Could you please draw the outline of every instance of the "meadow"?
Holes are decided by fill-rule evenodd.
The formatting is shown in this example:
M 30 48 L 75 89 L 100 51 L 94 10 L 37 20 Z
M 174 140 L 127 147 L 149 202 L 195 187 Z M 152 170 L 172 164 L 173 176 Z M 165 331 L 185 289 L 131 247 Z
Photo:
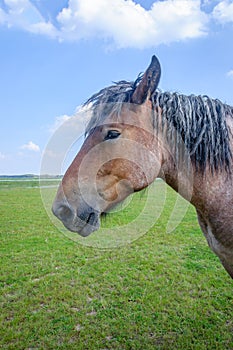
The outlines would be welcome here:
M 50 220 L 42 202 L 39 180 L 22 181 L 0 181 L 0 198 L 1 208 L 0 231 L 1 237 L 0 250 L 1 268 L 0 323 L 0 349 L 28 350 L 47 349 L 103 350 L 108 349 L 126 350 L 142 349 L 187 350 L 191 349 L 202 350 L 233 350 L 233 283 L 214 254 L 210 251 L 198 225 L 194 208 L 190 205 L 180 224 L 169 234 L 166 229 L 172 206 L 177 196 L 172 190 L 168 189 L 162 212 L 147 233 L 130 243 L 126 243 L 114 248 L 100 249 L 96 244 L 86 245 L 82 241 L 71 239 L 62 233 Z M 136 194 L 130 204 L 119 213 L 110 214 L 103 222 L 106 231 L 115 225 L 119 226 L 133 216 L 142 205 L 144 197 Z M 56 185 L 58 180 L 44 182 L 44 190 L 52 184 Z M 157 182 L 158 194 L 161 183 Z

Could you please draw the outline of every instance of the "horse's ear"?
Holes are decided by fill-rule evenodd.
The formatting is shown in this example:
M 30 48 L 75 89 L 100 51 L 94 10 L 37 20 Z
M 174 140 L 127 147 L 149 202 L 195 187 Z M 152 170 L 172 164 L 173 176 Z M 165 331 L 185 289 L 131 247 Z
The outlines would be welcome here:
M 161 74 L 161 67 L 158 58 L 154 55 L 152 58 L 150 65 L 144 73 L 140 82 L 133 93 L 131 98 L 131 102 L 137 104 L 142 104 L 145 100 L 151 96 L 158 86 Z

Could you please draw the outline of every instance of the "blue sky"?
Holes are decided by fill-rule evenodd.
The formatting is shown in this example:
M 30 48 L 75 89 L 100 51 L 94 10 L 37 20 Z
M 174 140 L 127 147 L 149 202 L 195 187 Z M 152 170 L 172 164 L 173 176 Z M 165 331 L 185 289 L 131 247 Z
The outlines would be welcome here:
M 161 89 L 189 94 L 205 94 L 233 105 L 233 1 L 185 0 L 142 1 L 122 0 L 58 0 L 54 1 L 44 0 L 0 0 L 0 73 L 1 79 L 0 90 L 1 102 L 0 106 L 1 126 L 0 151 L 0 174 L 39 173 L 42 155 L 56 125 L 74 114 L 76 109 L 93 93 L 114 81 L 123 79 L 134 80 L 148 65 L 153 54 L 159 57 L 162 68 Z

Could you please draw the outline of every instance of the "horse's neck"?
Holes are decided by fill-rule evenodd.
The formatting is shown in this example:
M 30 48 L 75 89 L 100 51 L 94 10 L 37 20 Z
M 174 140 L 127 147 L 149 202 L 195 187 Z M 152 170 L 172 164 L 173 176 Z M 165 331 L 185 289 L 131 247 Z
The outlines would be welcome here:
M 232 209 L 233 207 L 233 176 L 225 172 L 225 170 L 220 170 L 214 174 L 207 168 L 203 174 L 193 166 L 181 169 L 178 170 L 173 157 L 169 156 L 161 166 L 161 169 L 158 177 L 162 178 L 165 182 L 183 197 L 194 205 L 197 210 L 204 211 L 209 213 L 221 210 L 228 206 Z M 232 175 L 233 173 L 233 167 L 232 169 Z
M 184 198 L 190 202 L 192 201 L 193 190 L 194 180 L 195 179 L 192 165 L 190 159 L 187 159 L 187 163 L 183 162 L 182 165 L 178 166 L 174 156 L 169 152 L 167 152 L 167 148 L 165 148 L 164 156 L 163 159 L 158 177 L 161 178 L 172 188 Z

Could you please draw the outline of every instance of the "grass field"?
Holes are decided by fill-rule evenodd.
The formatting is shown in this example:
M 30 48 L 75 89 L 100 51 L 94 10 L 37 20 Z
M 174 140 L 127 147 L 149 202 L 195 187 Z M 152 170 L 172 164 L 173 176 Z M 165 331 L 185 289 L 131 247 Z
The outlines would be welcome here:
M 190 206 L 181 223 L 172 233 L 166 233 L 166 226 L 175 197 L 174 191 L 168 190 L 166 201 L 162 213 L 149 232 L 130 244 L 126 244 L 114 249 L 100 249 L 83 245 L 81 241 L 75 242 L 64 235 L 50 221 L 42 203 L 37 181 L 0 181 L 1 225 L 1 307 L 0 348 L 21 350 L 52 349 L 98 350 L 111 349 L 123 350 L 125 349 L 204 350 L 208 349 L 233 350 L 233 283 L 209 248 L 198 226 L 194 209 Z M 133 215 L 144 202 L 137 194 L 127 210 L 127 218 L 124 212 L 110 215 L 103 224 L 106 230 Z M 44 182 L 45 189 L 51 182 Z

